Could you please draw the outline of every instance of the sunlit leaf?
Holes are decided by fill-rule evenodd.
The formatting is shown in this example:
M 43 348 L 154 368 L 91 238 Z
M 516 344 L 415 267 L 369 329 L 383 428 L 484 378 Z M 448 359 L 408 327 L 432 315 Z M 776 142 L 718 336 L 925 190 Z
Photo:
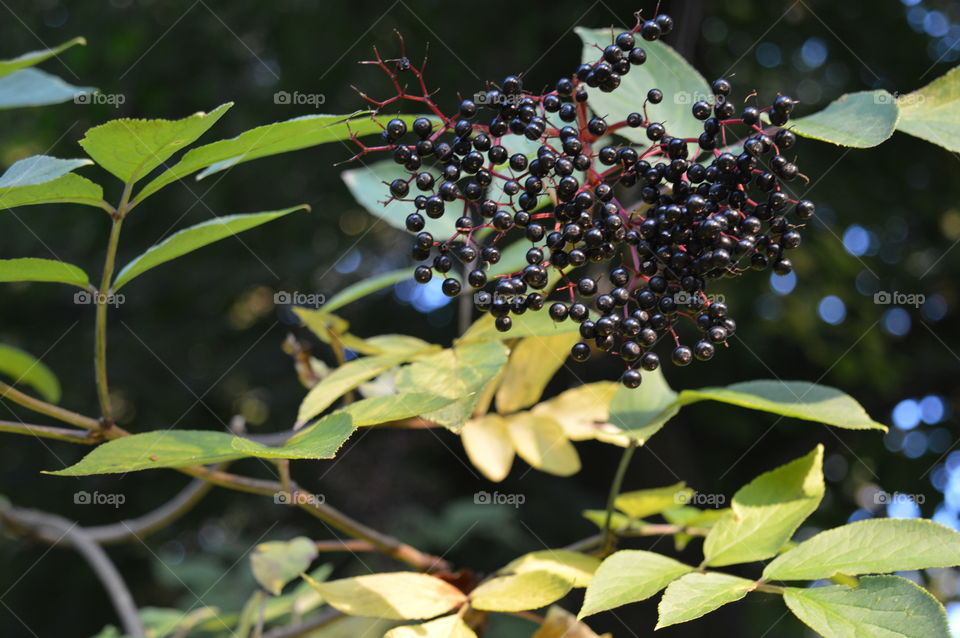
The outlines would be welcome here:
M 443 580 L 426 574 L 410 572 L 391 572 L 341 579 L 322 583 L 308 580 L 328 604 L 347 615 L 402 620 L 428 619 L 450 611 L 466 601 L 466 597 L 462 592 Z
M 960 565 L 960 533 L 929 520 L 911 519 L 872 519 L 860 521 L 822 532 L 782 554 L 768 564 L 763 573 L 764 579 L 788 580 L 813 580 L 831 577 L 838 573 L 853 576 L 861 574 L 894 572 Z
M 817 509 L 825 490 L 822 470 L 823 446 L 819 445 L 807 455 L 759 476 L 736 492 L 731 503 L 731 510 L 714 525 L 704 543 L 704 553 L 707 565 L 719 566 L 763 560 L 777 554 L 803 521 Z
M 601 561 L 595 557 L 578 552 L 559 549 L 547 549 L 526 554 L 512 561 L 502 569 L 500 573 L 522 573 L 534 571 L 547 572 L 566 580 L 575 588 L 587 586 L 599 566 Z
M 307 570 L 318 554 L 315 543 L 307 537 L 298 537 L 287 541 L 277 541 L 261 543 L 256 546 L 251 554 L 251 566 L 253 573 L 259 584 L 274 595 L 279 596 L 284 586 Z
M 534 405 L 540 398 L 548 382 L 563 365 L 572 345 L 578 341 L 579 335 L 573 332 L 550 336 L 536 336 L 523 339 L 513 348 L 501 383 L 496 395 L 497 410 L 504 415 Z
M 507 430 L 517 454 L 533 467 L 542 471 L 560 476 L 568 476 L 574 474 L 580 470 L 581 465 L 578 453 L 559 425 L 552 419 L 535 415 L 529 412 L 521 412 L 507 417 Z
M 538 609 L 559 600 L 571 590 L 572 585 L 569 581 L 554 574 L 544 571 L 531 571 L 495 577 L 481 584 L 470 593 L 470 605 L 477 610 L 509 612 Z
M 896 98 L 883 89 L 845 94 L 820 111 L 797 119 L 791 119 L 789 127 L 799 135 L 847 147 L 862 148 L 877 146 L 892 136 L 897 126 L 899 111 Z
M 77 266 L 60 261 L 36 258 L 21 258 L 17 259 L 6 259 L 0 260 L 0 282 L 43 282 L 64 283 L 86 289 L 89 285 L 88 275 Z
M 659 618 L 656 629 L 693 620 L 713 611 L 726 604 L 742 599 L 757 586 L 753 581 L 721 573 L 712 572 L 708 573 L 691 573 L 685 575 L 668 585 L 658 606 Z
M 855 589 L 840 585 L 802 589 L 786 588 L 783 599 L 792 612 L 813 630 L 826 638 L 950 638 L 951 634 L 944 609 L 936 599 L 922 588 L 907 579 L 895 576 L 864 577 Z
M 485 477 L 494 482 L 500 482 L 508 475 L 515 455 L 513 444 L 509 436 L 505 419 L 498 414 L 488 414 L 467 421 L 460 433 L 462 443 L 470 461 Z
M 87 130 L 84 137 L 79 142 L 84 149 L 99 165 L 113 174 L 125 183 L 137 181 L 159 166 L 172 155 L 195 141 L 221 118 L 234 103 L 225 103 L 209 113 L 199 112 L 180 120 L 120 118 Z
M 694 569 L 673 559 L 655 553 L 641 550 L 622 550 L 612 554 L 602 562 L 586 591 L 584 602 L 578 618 L 582 618 L 597 613 L 649 598 L 681 576 Z
M 112 288 L 116 291 L 136 277 L 155 267 L 225 238 L 232 236 L 303 209 L 310 209 L 306 206 L 297 206 L 281 210 L 258 213 L 217 217 L 213 219 L 179 231 L 152 247 L 129 263 L 119 272 Z

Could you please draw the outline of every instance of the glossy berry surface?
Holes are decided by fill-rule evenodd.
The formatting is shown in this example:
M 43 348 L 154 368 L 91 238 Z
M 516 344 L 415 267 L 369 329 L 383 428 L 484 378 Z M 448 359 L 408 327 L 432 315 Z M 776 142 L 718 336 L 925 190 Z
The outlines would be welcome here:
M 786 126 L 797 102 L 779 93 L 764 103 L 753 93 L 737 96 L 730 78 L 718 78 L 709 85 L 712 96 L 699 96 L 685 111 L 701 132 L 690 139 L 671 134 L 676 123 L 656 116 L 660 104 L 682 104 L 690 96 L 669 94 L 657 86 L 643 87 L 643 94 L 626 96 L 636 104 L 634 112 L 613 114 L 592 110 L 591 95 L 620 90 L 622 76 L 640 64 L 652 64 L 641 45 L 672 32 L 675 23 L 666 13 L 640 19 L 631 30 L 612 34 L 596 48 L 596 57 L 558 80 L 549 91 L 536 95 L 517 74 L 464 93 L 475 96 L 441 110 L 423 79 L 422 69 L 411 63 L 404 72 L 414 80 L 400 82 L 397 69 L 381 58 L 366 62 L 386 72 L 397 86 L 420 86 L 423 94 L 401 92 L 383 102 L 364 96 L 378 114 L 387 115 L 398 100 L 408 99 L 432 111 L 432 118 L 402 119 L 393 114 L 384 126 L 381 147 L 361 146 L 356 158 L 373 151 L 387 152 L 404 175 L 386 183 L 388 200 L 410 203 L 404 226 L 416 236 L 413 254 L 420 261 L 413 278 L 423 284 L 438 276 L 443 293 L 453 298 L 473 289 L 476 310 L 493 314 L 496 329 L 508 333 L 516 315 L 545 311 L 554 322 L 577 324 L 581 340 L 569 352 L 575 361 L 587 361 L 595 351 L 617 358 L 625 368 L 620 382 L 634 388 L 643 380 L 640 370 L 655 371 L 667 359 L 678 366 L 714 359 L 729 345 L 737 324 L 713 288 L 721 281 L 758 269 L 786 275 L 795 268 L 788 254 L 802 245 L 801 229 L 816 213 L 812 202 L 793 199 L 785 184 L 805 178 L 796 160 L 797 135 Z M 501 260 L 502 248 L 519 241 L 522 259 L 515 272 L 490 271 Z M 436 237 L 424 231 L 428 219 L 453 221 L 450 234 Z M 639 129 L 645 144 L 634 144 L 619 136 L 622 129 Z

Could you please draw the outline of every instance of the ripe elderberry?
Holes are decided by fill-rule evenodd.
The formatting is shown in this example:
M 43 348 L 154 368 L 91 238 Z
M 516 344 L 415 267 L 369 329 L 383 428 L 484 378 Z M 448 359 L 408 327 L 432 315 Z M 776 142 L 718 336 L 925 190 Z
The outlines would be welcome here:
M 484 99 L 459 101 L 451 115 L 444 114 L 426 87 L 422 71 L 402 53 L 403 71 L 414 75 L 423 94 L 408 94 L 406 87 L 385 102 L 364 96 L 378 114 L 402 98 L 429 108 L 438 118 L 419 117 L 409 126 L 396 116 L 385 124 L 380 147 L 362 147 L 356 158 L 371 151 L 387 151 L 410 175 L 387 183 L 390 199 L 411 203 L 405 227 L 414 234 L 415 280 L 427 284 L 439 272 L 447 296 L 462 295 L 462 277 L 473 290 L 476 310 L 492 313 L 497 331 L 511 330 L 511 316 L 546 308 L 552 320 L 576 322 L 581 340 L 570 349 L 574 361 L 587 361 L 595 348 L 616 357 L 626 365 L 620 382 L 633 389 L 643 381 L 640 370 L 655 371 L 661 363 L 655 349 L 662 340 L 670 345 L 669 358 L 678 367 L 713 358 L 718 348 L 727 346 L 737 327 L 725 304 L 708 293 L 717 280 L 735 277 L 751 269 L 787 274 L 794 268 L 785 252 L 801 246 L 800 229 L 816 212 L 811 201 L 792 199 L 782 184 L 803 177 L 796 162 L 797 135 L 785 127 L 796 101 L 780 94 L 769 105 L 749 104 L 737 115 L 731 81 L 722 77 L 710 84 L 714 98 L 693 103 L 689 116 L 703 126 L 700 138 L 679 138 L 669 134 L 674 122 L 656 122 L 646 114 L 665 100 L 675 100 L 658 87 L 646 87 L 646 95 L 626 96 L 639 104 L 621 123 L 591 109 L 590 93 L 617 91 L 623 75 L 648 60 L 640 41 L 655 41 L 675 28 L 671 16 L 660 14 L 612 37 L 593 63 L 583 64 L 544 94 L 532 94 L 519 76 L 510 75 L 476 93 Z M 512 234 L 529 243 L 523 270 L 491 277 L 489 267 L 500 260 L 498 244 Z M 425 218 L 455 217 L 455 233 L 449 239 L 424 232 Z M 643 128 L 648 142 L 637 147 L 616 136 L 618 129 Z M 373 62 L 398 86 L 399 63 L 378 56 Z M 682 342 L 680 325 L 689 324 L 690 341 Z M 560 283 L 548 289 L 552 269 Z M 535 153 L 528 153 L 529 140 L 538 144 Z M 464 263 L 462 276 L 453 259 Z

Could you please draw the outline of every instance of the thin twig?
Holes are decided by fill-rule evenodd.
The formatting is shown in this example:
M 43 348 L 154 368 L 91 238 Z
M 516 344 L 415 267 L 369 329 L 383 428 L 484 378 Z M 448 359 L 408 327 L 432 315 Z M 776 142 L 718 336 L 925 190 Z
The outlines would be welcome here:
M 0 381 L 0 397 L 14 402 L 33 411 L 76 426 L 91 430 L 96 430 L 100 428 L 100 421 L 57 406 L 28 395 L 5 383 Z
M 7 522 L 10 527 L 20 530 L 23 534 L 38 537 L 55 545 L 65 541 L 71 544 L 85 559 L 104 586 L 119 616 L 126 635 L 140 638 L 145 636 L 145 630 L 138 614 L 136 605 L 128 588 L 117 569 L 104 550 L 75 523 L 56 515 L 33 510 L 8 507 L 0 510 L 0 520 Z
M 213 484 L 200 479 L 195 479 L 173 498 L 162 506 L 140 517 L 106 525 L 88 527 L 83 530 L 88 537 L 100 544 L 116 544 L 135 539 L 140 539 L 165 527 L 182 516 L 196 505 L 212 488 Z
M 615 543 L 616 537 L 612 528 L 612 521 L 616 497 L 619 495 L 627 468 L 637 446 L 637 440 L 632 438 L 624 451 L 620 463 L 616 471 L 608 496 L 604 529 L 603 555 L 606 555 L 612 550 Z
M 101 441 L 94 431 L 76 430 L 49 426 L 7 421 L 0 421 L 0 432 L 16 433 L 82 444 L 94 444 Z
M 344 615 L 333 609 L 329 609 L 324 611 L 308 620 L 294 625 L 290 625 L 283 627 L 279 627 L 267 632 L 262 638 L 297 638 L 306 635 L 335 621 L 345 617 Z

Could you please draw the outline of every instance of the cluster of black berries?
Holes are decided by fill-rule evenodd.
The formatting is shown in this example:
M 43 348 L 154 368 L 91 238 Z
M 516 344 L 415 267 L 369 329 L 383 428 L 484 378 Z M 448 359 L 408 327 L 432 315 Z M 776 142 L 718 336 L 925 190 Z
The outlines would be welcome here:
M 405 226 L 416 235 L 412 257 L 424 263 L 415 269 L 415 279 L 424 284 L 439 274 L 443 292 L 452 297 L 464 293 L 456 263 L 461 263 L 477 309 L 493 314 L 498 330 L 509 331 L 513 316 L 547 307 L 554 321 L 577 321 L 582 340 L 571 349 L 574 360 L 585 361 L 596 348 L 626 361 L 622 382 L 630 388 L 641 384 L 640 368 L 655 370 L 661 361 L 653 348 L 668 334 L 673 345 L 672 362 L 682 366 L 713 357 L 717 346 L 726 344 L 737 328 L 722 300 L 707 295 L 707 282 L 753 269 L 788 274 L 793 266 L 784 253 L 800 245 L 799 227 L 815 213 L 813 203 L 791 199 L 781 186 L 801 174 L 785 153 L 797 144 L 796 134 L 785 128 L 795 103 L 781 94 L 768 107 L 747 106 L 737 113 L 726 78 L 712 82 L 712 98 L 692 103 L 692 116 L 703 123 L 703 133 L 696 139 L 672 137 L 665 124 L 648 119 L 647 104 L 658 104 L 666 97 L 655 87 L 638 101 L 640 109 L 614 124 L 589 111 L 589 90 L 614 91 L 634 66 L 645 64 L 647 55 L 636 39 L 655 40 L 672 29 L 673 19 L 662 14 L 614 37 L 595 64 L 582 64 L 573 76 L 560 79 L 553 90 L 542 94 L 525 93 L 521 78 L 512 75 L 471 99 L 461 100 L 456 117 L 444 116 L 430 97 L 421 71 L 406 58 L 370 60 L 390 77 L 397 94 L 384 102 L 364 96 L 380 113 L 396 100 L 409 100 L 431 109 L 433 118 L 417 118 L 410 128 L 399 118 L 385 125 L 381 146 L 369 147 L 357 141 L 361 152 L 388 151 L 410 174 L 389 184 L 390 198 L 411 203 Z M 489 277 L 488 268 L 502 259 L 498 243 L 514 229 L 530 242 L 526 268 L 506 276 Z M 435 237 L 424 231 L 426 219 L 446 216 L 457 215 L 453 237 Z M 615 132 L 626 127 L 645 129 L 647 145 L 638 146 L 615 140 Z M 692 321 L 700 335 L 692 347 L 682 344 L 676 329 L 681 316 Z M 408 93 L 400 79 L 412 74 L 420 93 Z M 533 153 L 524 138 L 539 145 Z

